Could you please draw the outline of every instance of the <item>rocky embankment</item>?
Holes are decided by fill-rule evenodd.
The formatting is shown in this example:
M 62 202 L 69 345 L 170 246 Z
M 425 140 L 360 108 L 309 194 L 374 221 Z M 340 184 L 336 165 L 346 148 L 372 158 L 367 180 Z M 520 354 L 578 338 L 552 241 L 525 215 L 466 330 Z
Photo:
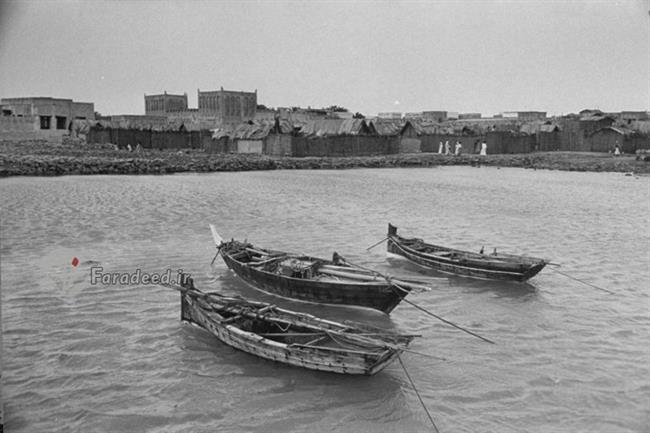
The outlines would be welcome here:
M 79 143 L 59 145 L 38 141 L 16 143 L 0 142 L 0 177 L 17 176 L 47 176 L 103 174 L 165 174 L 169 173 L 266 170 L 287 169 L 329 169 L 407 167 L 424 167 L 448 165 L 515 167 L 577 171 L 632 172 L 638 174 L 650 174 L 650 163 L 636 160 L 634 156 L 615 157 L 607 154 L 562 152 L 549 152 L 525 154 L 479 156 L 475 155 L 448 156 L 428 153 L 354 157 L 315 157 L 299 158 L 236 154 L 207 154 L 199 150 L 169 151 L 147 150 L 141 153 L 117 150 L 111 145 L 90 145 Z

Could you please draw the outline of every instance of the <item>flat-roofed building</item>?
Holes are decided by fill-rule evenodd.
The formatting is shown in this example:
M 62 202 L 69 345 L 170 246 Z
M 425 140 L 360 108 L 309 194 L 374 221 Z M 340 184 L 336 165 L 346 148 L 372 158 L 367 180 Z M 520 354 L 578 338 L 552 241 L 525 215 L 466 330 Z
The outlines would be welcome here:
M 445 122 L 448 118 L 448 112 L 446 111 L 434 111 L 430 110 L 428 111 L 424 111 L 422 112 L 422 116 L 423 120 L 428 121 L 440 123 Z
M 422 114 L 422 112 L 411 112 L 409 113 L 405 113 L 404 118 L 404 119 L 411 120 L 421 120 L 423 119 Z
M 631 122 L 632 121 L 643 121 L 649 119 L 649 113 L 644 111 L 621 111 L 619 116 L 621 121 Z
M 165 91 L 163 94 L 151 95 L 144 95 L 145 103 L 145 115 L 164 115 L 171 112 L 179 112 L 188 110 L 188 97 L 186 92 L 182 95 L 173 94 L 169 94 Z
M 71 99 L 44 97 L 17 97 L 0 99 L 0 103 L 2 115 L 0 119 L 0 136 L 5 138 L 14 137 L 27 139 L 36 138 L 58 138 L 69 133 L 72 122 L 76 119 L 95 119 L 94 103 L 76 102 Z
M 257 103 L 257 90 L 252 92 L 224 90 L 222 86 L 220 90 L 208 91 L 202 91 L 198 90 L 198 110 L 200 114 L 218 118 L 222 124 L 238 124 L 255 118 Z
M 522 121 L 526 121 L 545 120 L 547 117 L 547 112 L 535 111 L 510 111 L 501 113 L 503 118 L 507 118 L 516 119 Z
M 402 117 L 402 113 L 400 112 L 380 112 L 382 113 L 378 113 L 377 117 L 380 119 L 401 119 Z

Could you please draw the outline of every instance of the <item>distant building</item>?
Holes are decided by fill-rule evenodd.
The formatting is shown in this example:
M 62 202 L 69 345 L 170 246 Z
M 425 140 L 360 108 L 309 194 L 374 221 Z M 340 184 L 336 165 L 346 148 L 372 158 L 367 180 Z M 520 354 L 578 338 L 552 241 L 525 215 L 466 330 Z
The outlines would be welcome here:
M 188 110 L 188 98 L 187 93 L 180 95 L 169 94 L 165 91 L 163 94 L 153 95 L 144 95 L 145 103 L 145 115 L 163 115 L 172 112 L 179 112 Z
M 242 122 L 254 119 L 256 114 L 257 100 L 257 89 L 253 92 L 235 91 L 224 90 L 222 86 L 220 90 L 210 91 L 202 91 L 198 90 L 198 108 L 199 114 L 207 116 L 213 116 L 219 119 L 221 124 L 238 124 Z
M 277 116 L 281 119 L 286 120 L 294 124 L 300 124 L 308 122 L 312 120 L 334 118 L 340 118 L 332 114 L 335 114 L 325 109 L 320 109 L 308 107 L 307 108 L 297 107 L 277 107 Z
M 649 118 L 648 112 L 644 111 L 622 111 L 619 116 L 621 121 L 629 123 L 633 121 L 641 121 L 648 120 Z
M 604 114 L 601 110 L 597 109 L 582 109 L 578 114 L 583 117 L 586 116 L 604 115 Z
M 401 119 L 402 117 L 402 113 L 400 112 L 381 112 L 383 113 L 378 113 L 377 117 L 380 119 Z
M 21 97 L 17 98 L 0 98 L 0 105 L 2 113 L 0 120 L 0 138 L 11 139 L 58 138 L 69 133 L 72 122 L 76 119 L 95 119 L 94 103 L 75 102 L 71 99 L 44 97 Z
M 614 124 L 615 119 L 609 116 L 599 115 L 587 115 L 579 118 L 577 122 L 578 124 L 578 128 L 582 133 L 583 136 L 586 136 L 600 129 L 610 127 Z
M 461 120 L 468 119 L 481 119 L 482 116 L 481 113 L 460 113 L 459 115 L 459 119 Z
M 422 112 L 414 112 L 410 113 L 405 113 L 404 115 L 404 119 L 411 120 L 415 120 L 415 121 L 424 119 L 423 118 L 423 116 Z
M 277 116 L 277 115 L 276 111 L 269 109 L 257 109 L 255 113 L 254 120 L 254 121 L 259 122 L 271 122 L 275 120 Z
M 68 128 L 70 122 L 75 119 L 94 119 L 94 103 L 75 102 L 71 99 L 65 99 L 46 97 L 21 97 L 19 98 L 6 98 L 0 99 L 0 103 L 4 115 L 27 116 L 39 116 L 41 125 L 41 129 L 56 129 L 63 130 Z
M 166 127 L 169 123 L 169 118 L 165 115 L 146 114 L 144 115 L 120 114 L 122 115 L 116 115 L 106 116 L 108 121 L 112 122 L 115 125 L 127 129 L 148 129 L 156 127 Z
M 535 111 L 512 111 L 508 112 L 503 112 L 502 115 L 503 118 L 507 118 L 516 119 L 522 121 L 526 121 L 545 120 L 547 116 L 547 112 Z
M 345 119 L 351 119 L 355 116 L 352 112 L 346 111 L 333 111 L 328 113 L 328 117 L 332 118 Z
M 617 145 L 622 152 L 623 148 L 626 131 L 622 129 L 609 126 L 610 127 L 604 127 L 591 133 L 590 137 L 591 143 L 591 152 L 613 152 Z
M 424 111 L 423 110 L 422 115 L 423 120 L 441 123 L 447 121 L 448 117 L 448 112 L 446 111 Z

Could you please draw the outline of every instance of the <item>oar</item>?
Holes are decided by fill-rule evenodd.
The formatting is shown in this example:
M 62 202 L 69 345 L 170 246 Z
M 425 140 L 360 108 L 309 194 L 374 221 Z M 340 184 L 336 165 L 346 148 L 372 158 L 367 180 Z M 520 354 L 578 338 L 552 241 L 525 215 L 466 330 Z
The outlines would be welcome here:
M 374 272 L 386 279 L 387 281 L 391 282 L 393 286 L 406 293 L 402 298 L 403 301 L 428 314 L 449 325 L 478 338 L 484 341 L 493 344 L 497 344 L 492 341 L 473 332 L 466 329 L 435 314 L 412 302 L 406 299 L 406 296 L 410 291 L 404 288 L 397 284 L 388 277 L 381 274 L 377 272 L 363 267 L 359 265 L 356 265 L 346 261 L 343 257 L 339 258 L 351 266 L 356 266 L 360 268 L 365 269 L 369 271 Z
M 387 278 L 376 274 L 372 275 L 368 275 L 366 271 L 362 273 L 339 271 L 335 269 L 330 269 L 331 267 L 327 265 L 324 265 L 318 268 L 318 272 L 322 274 L 335 276 L 363 282 L 371 282 L 380 281 Z M 415 282 L 391 277 L 391 281 L 395 281 L 404 286 L 409 287 L 414 290 L 430 291 L 431 288 Z M 359 268 L 352 268 L 355 269 L 363 270 Z M 344 267 L 338 267 L 344 269 Z

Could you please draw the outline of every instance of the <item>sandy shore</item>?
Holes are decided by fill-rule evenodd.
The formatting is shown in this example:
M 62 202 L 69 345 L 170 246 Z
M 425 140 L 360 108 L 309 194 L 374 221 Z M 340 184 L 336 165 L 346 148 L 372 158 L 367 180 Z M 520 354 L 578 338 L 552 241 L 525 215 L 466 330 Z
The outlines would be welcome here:
M 158 174 L 188 172 L 208 172 L 289 169 L 332 169 L 400 167 L 423 167 L 453 165 L 516 167 L 573 171 L 618 172 L 641 174 L 650 174 L 650 162 L 637 161 L 634 155 L 613 156 L 609 154 L 566 152 L 542 152 L 527 154 L 489 155 L 483 157 L 475 155 L 448 156 L 428 153 L 353 157 L 317 157 L 299 158 L 236 154 L 207 154 L 199 150 L 167 151 L 148 150 L 139 154 L 122 150 L 115 150 L 110 146 L 78 144 L 68 145 L 56 145 L 49 143 L 32 141 L 16 143 L 0 142 L 0 177 L 17 176 L 46 176 L 102 174 Z

